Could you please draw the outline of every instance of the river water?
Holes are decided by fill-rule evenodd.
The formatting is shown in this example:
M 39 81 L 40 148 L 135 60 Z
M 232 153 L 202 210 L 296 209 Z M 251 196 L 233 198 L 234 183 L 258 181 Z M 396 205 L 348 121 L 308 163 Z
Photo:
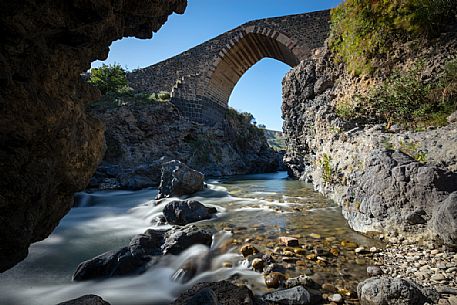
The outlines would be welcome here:
M 362 235 L 352 231 L 347 225 L 339 208 L 319 194 L 313 191 L 310 185 L 300 181 L 288 179 L 285 172 L 239 176 L 208 182 L 208 188 L 190 197 L 208 206 L 215 206 L 218 211 L 216 217 L 196 224 L 216 231 L 211 249 L 200 245 L 193 247 L 178 256 L 164 259 L 141 275 L 78 283 L 72 282 L 72 275 L 79 263 L 104 252 L 127 245 L 131 237 L 152 227 L 168 199 L 157 206 L 153 199 L 157 193 L 156 189 L 136 191 L 104 191 L 77 194 L 78 207 L 73 208 L 61 221 L 59 225 L 47 239 L 31 246 L 29 257 L 15 267 L 0 275 L 0 305 L 51 305 L 87 294 L 97 294 L 112 304 L 166 304 L 197 282 L 221 280 L 231 278 L 247 284 L 257 295 L 267 291 L 262 274 L 249 269 L 248 264 L 239 253 L 239 248 L 246 243 L 252 244 L 263 253 L 272 254 L 278 246 L 278 236 L 290 236 L 298 238 L 311 254 L 316 249 L 338 248 L 339 254 L 324 264 L 301 257 L 284 264 L 287 276 L 292 277 L 303 273 L 312 274 L 317 281 L 328 282 L 340 289 L 354 290 L 356 283 L 365 277 L 366 266 L 370 258 L 355 256 L 353 249 L 347 249 L 340 244 L 348 241 L 368 247 L 380 245 Z M 186 284 L 176 280 L 176 274 L 190 259 L 197 260 L 198 258 L 206 260 L 204 269 Z

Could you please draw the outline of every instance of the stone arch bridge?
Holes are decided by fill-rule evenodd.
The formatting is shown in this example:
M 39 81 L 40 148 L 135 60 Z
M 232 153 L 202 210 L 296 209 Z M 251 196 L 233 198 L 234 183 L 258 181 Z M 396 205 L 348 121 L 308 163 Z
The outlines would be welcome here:
M 138 92 L 157 92 L 164 91 L 171 92 L 171 100 L 180 110 L 183 114 L 193 121 L 211 125 L 217 124 L 224 116 L 227 108 L 230 95 L 238 81 L 247 70 L 263 58 L 274 58 L 292 67 L 297 65 L 312 54 L 313 50 L 322 46 L 329 33 L 329 10 L 316 12 L 257 20 L 249 22 L 178 55 L 154 65 L 129 73 L 128 77 L 131 87 Z

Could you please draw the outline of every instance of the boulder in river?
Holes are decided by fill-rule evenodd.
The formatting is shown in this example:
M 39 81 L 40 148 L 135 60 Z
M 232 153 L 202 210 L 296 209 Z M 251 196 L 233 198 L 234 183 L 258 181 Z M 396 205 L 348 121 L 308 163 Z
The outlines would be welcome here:
M 109 251 L 81 263 L 75 272 L 73 278 L 74 281 L 82 281 L 102 277 L 118 276 L 136 273 L 141 273 L 142 269 L 147 261 L 143 261 L 140 256 L 133 256 L 128 247 L 125 247 L 118 250 Z
M 358 284 L 357 291 L 361 305 L 421 305 L 427 303 L 434 304 L 438 299 L 437 293 L 431 290 L 427 290 L 412 281 L 406 279 L 385 277 L 372 277 Z
M 182 228 L 178 227 L 173 228 L 166 233 L 165 243 L 163 244 L 161 248 L 164 255 L 169 254 L 177 255 L 178 254 L 195 244 L 201 244 L 205 245 L 210 246 L 212 242 L 212 234 L 193 225 Z
M 139 234 L 133 237 L 128 246 L 122 248 L 118 250 L 109 251 L 81 263 L 77 268 L 73 276 L 73 281 L 81 281 L 105 277 L 139 274 L 143 273 L 146 269 L 146 265 L 153 260 L 157 260 L 162 255 L 171 254 L 176 255 L 195 244 L 203 244 L 210 247 L 212 240 L 212 235 L 210 232 L 203 230 L 192 225 L 184 227 L 176 227 L 166 231 L 162 231 L 149 229 L 143 234 Z
M 109 303 L 105 301 L 100 297 L 96 295 L 85 295 L 75 299 L 71 300 L 57 304 L 58 305 L 110 305 Z
M 169 224 L 180 225 L 185 225 L 194 222 L 211 218 L 214 213 L 216 212 L 214 208 L 209 208 L 197 201 L 193 200 L 175 200 L 168 203 L 164 208 L 163 212 L 166 220 Z
M 203 190 L 204 186 L 204 174 L 198 171 L 192 169 L 185 164 L 177 160 L 173 160 L 162 164 L 162 174 L 159 188 L 159 192 L 156 199 L 175 196 L 180 196 L 188 194 L 192 194 L 198 191 Z

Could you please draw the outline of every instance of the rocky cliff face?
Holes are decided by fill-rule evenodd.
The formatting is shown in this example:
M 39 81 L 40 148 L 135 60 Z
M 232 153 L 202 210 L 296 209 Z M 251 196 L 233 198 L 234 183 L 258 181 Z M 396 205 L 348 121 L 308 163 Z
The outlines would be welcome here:
M 172 12 L 183 13 L 186 5 L 186 0 L 142 1 L 121 0 L 117 1 L 97 0 L 81 1 L 32 1 L 1 2 L 0 7 L 0 147 L 0 264 L 0 272 L 8 269 L 26 256 L 30 243 L 46 238 L 73 204 L 73 193 L 85 187 L 103 155 L 103 125 L 86 114 L 85 109 L 88 102 L 98 97 L 98 92 L 80 79 L 80 74 L 88 69 L 92 61 L 106 58 L 112 41 L 128 36 L 150 39 L 153 31 L 157 31 Z
M 353 229 L 364 232 L 372 231 L 413 235 L 417 238 L 439 237 L 449 245 L 457 247 L 457 205 L 455 193 L 457 189 L 457 123 L 453 114 L 449 118 L 449 124 L 444 127 L 419 132 L 391 130 L 387 132 L 382 125 L 341 118 L 336 114 L 335 99 L 346 94 L 363 92 L 366 84 L 377 80 L 351 76 L 346 73 L 343 66 L 334 64 L 329 51 L 325 48 L 316 51 L 313 59 L 303 62 L 286 76 L 283 82 L 283 108 L 285 133 L 287 140 L 287 151 L 285 159 L 291 176 L 312 182 L 316 189 L 332 198 L 342 207 L 344 215 Z M 424 76 L 432 79 L 438 75 L 445 59 L 457 56 L 456 50 L 457 38 L 453 34 L 443 36 L 415 55 L 425 59 L 425 70 L 430 73 Z M 414 58 L 413 54 L 398 50 L 398 67 L 405 65 Z
M 160 183 L 161 166 L 164 162 L 174 159 L 182 161 L 191 167 L 202 172 L 207 176 L 220 176 L 261 172 L 271 172 L 277 169 L 276 153 L 269 147 L 262 130 L 251 125 L 248 119 L 232 111 L 228 111 L 222 123 L 215 127 L 211 127 L 189 121 L 180 112 L 171 102 L 150 102 L 146 104 L 139 103 L 106 109 L 92 109 L 91 113 L 105 123 L 107 148 L 104 160 L 91 181 L 90 187 L 105 188 L 119 188 L 136 189 L 152 186 L 156 186 Z

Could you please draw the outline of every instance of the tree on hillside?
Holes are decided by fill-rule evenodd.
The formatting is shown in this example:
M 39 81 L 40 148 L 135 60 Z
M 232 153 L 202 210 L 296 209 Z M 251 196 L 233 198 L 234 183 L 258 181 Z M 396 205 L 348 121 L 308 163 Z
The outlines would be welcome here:
M 101 92 L 104 95 L 109 92 L 119 92 L 128 88 L 128 82 L 126 76 L 126 71 L 118 64 L 108 65 L 104 64 L 98 68 L 92 68 L 90 74 L 89 82 L 97 87 Z

